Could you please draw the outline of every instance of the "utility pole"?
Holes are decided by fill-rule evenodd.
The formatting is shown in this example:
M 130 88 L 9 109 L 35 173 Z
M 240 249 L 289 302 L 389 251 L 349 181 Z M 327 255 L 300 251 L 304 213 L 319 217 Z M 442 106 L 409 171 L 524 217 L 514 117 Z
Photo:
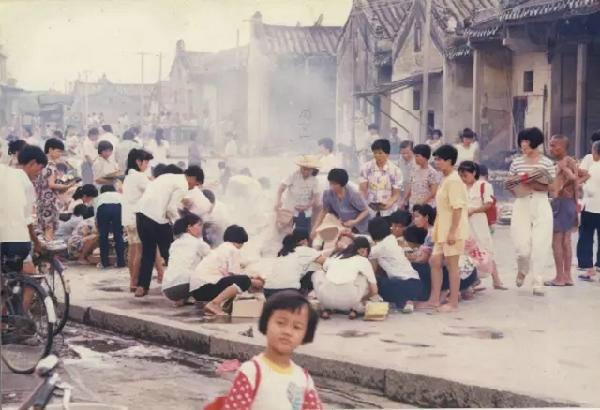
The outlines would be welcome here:
M 144 116 L 144 62 L 144 56 L 152 53 L 143 52 L 139 52 L 136 54 L 140 55 L 141 59 L 141 73 L 140 94 L 140 123 L 143 124 Z
M 86 132 L 89 125 L 88 122 L 89 109 L 88 100 L 88 76 L 89 70 L 86 70 L 83 72 L 84 76 L 84 117 L 83 122 Z
M 158 103 L 158 112 L 160 113 L 162 106 L 162 52 L 157 55 L 159 59 L 158 72 L 158 85 L 157 83 L 158 89 L 157 95 Z
M 425 29 L 421 39 L 424 41 L 423 54 L 424 52 L 423 65 L 423 75 L 422 84 L 423 82 L 422 92 L 420 118 L 421 124 L 418 143 L 422 143 L 426 140 L 428 128 L 429 79 L 429 60 L 430 56 L 431 24 L 431 0 L 426 0 L 425 23 Z

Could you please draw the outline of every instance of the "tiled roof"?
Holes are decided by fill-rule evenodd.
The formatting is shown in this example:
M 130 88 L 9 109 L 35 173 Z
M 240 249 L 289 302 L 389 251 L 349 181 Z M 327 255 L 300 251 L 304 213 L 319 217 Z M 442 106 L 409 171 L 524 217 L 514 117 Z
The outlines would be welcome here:
M 248 49 L 247 45 L 246 46 L 228 49 L 210 54 L 210 58 L 205 59 L 204 63 L 201 68 L 195 73 L 198 74 L 204 73 L 205 74 L 219 72 L 226 70 L 232 70 L 247 66 Z
M 432 0 L 432 15 L 437 21 L 440 26 L 445 30 L 453 30 L 451 23 L 452 18 L 456 23 L 458 31 L 465 27 L 465 21 L 472 21 L 476 13 L 484 11 L 497 9 L 500 5 L 500 0 Z
M 282 54 L 301 55 L 326 55 L 335 56 L 336 48 L 339 37 L 341 33 L 341 27 L 313 26 L 287 26 L 263 24 L 259 37 L 267 54 L 284 55 Z
M 600 0 L 529 0 L 522 3 L 504 10 L 500 16 L 500 21 L 507 22 L 512 22 L 527 19 L 533 19 L 559 13 L 563 16 L 585 14 L 593 12 L 600 11 Z
M 462 57 L 467 57 L 471 55 L 472 53 L 472 49 L 466 44 L 464 44 L 459 46 L 447 48 L 444 52 L 444 56 L 449 59 L 451 60 Z
M 355 4 L 352 10 L 352 14 L 358 16 L 362 16 L 368 24 L 373 34 L 380 38 L 384 38 L 393 39 L 401 28 L 402 24 L 409 14 L 414 0 L 358 0 Z

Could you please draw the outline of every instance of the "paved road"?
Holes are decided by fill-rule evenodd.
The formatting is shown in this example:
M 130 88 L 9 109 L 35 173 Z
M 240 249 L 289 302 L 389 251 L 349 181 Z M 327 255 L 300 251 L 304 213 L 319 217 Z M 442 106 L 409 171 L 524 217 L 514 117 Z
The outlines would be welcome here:
M 81 326 L 70 326 L 65 329 L 65 338 L 59 338 L 56 346 L 65 363 L 61 372 L 63 379 L 74 386 L 74 401 L 92 401 L 123 405 L 131 409 L 199 409 L 205 401 L 226 390 L 231 382 L 218 376 L 213 372 L 219 360 L 210 357 L 150 344 Z M 327 379 L 316 379 L 323 398 L 329 408 L 397 408 L 406 406 L 387 400 L 379 392 Z M 15 375 L 2 368 L 2 402 L 5 409 L 9 403 L 17 403 L 35 387 L 37 381 L 34 376 Z

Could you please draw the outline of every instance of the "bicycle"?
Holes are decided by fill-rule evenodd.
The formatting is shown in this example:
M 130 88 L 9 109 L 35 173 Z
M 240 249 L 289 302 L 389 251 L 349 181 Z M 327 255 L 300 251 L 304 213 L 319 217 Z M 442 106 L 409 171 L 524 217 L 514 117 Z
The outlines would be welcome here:
M 46 292 L 33 278 L 19 273 L 22 268 L 23 259 L 15 258 L 11 260 L 4 260 L 2 264 L 1 290 L 2 304 L 1 339 L 2 350 L 1 355 L 2 360 L 11 371 L 18 374 L 29 374 L 33 372 L 38 361 L 48 355 L 51 351 L 53 339 L 53 329 L 56 318 L 53 302 Z
M 53 249 L 47 251 L 38 257 L 35 262 L 39 275 L 35 277 L 46 291 L 50 297 L 52 299 L 57 317 L 57 321 L 53 331 L 55 336 L 62 332 L 68 320 L 70 303 L 70 287 L 68 281 L 64 275 L 65 267 L 55 252 L 64 250 L 62 249 Z
M 56 370 L 61 362 L 55 355 L 51 355 L 41 360 L 36 367 L 36 374 L 43 379 L 42 381 L 17 409 L 20 410 L 26 410 L 32 408 L 36 410 L 41 409 L 64 409 L 77 410 L 81 409 L 96 410 L 127 410 L 127 407 L 114 405 L 110 405 L 95 403 L 80 403 L 70 404 L 71 398 L 72 386 L 62 381 Z M 54 396 L 62 396 L 62 405 L 47 405 Z M 57 394 L 58 389 L 63 394 Z

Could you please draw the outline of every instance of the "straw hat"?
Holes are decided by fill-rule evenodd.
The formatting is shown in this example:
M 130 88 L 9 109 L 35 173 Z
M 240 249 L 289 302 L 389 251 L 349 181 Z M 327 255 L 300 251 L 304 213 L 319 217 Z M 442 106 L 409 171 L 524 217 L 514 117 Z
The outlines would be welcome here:
M 278 229 L 280 230 L 284 230 L 292 227 L 292 224 L 294 212 L 290 210 L 286 209 L 279 209 L 276 213 L 276 224 Z
M 317 156 L 313 155 L 303 155 L 299 157 L 298 157 L 295 162 L 298 166 L 307 168 L 318 169 L 320 168 L 320 161 Z
M 317 227 L 316 232 L 319 238 L 323 243 L 323 248 L 326 249 L 333 248 L 338 239 L 343 227 L 339 219 L 335 215 L 328 213 L 325 217 L 322 223 Z

